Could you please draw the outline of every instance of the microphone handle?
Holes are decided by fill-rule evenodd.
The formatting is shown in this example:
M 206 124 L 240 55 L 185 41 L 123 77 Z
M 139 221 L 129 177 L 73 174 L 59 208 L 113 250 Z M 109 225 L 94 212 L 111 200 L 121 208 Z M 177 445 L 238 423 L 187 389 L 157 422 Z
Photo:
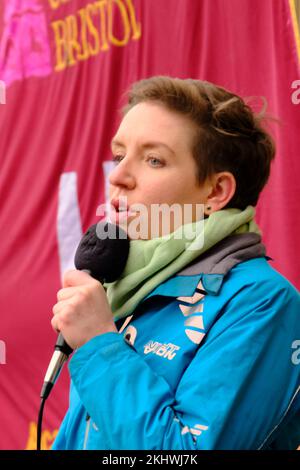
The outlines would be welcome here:
M 61 333 L 55 345 L 55 349 L 45 375 L 44 381 L 40 395 L 40 398 L 45 399 L 49 396 L 53 386 L 58 378 L 62 368 L 64 364 L 67 360 L 69 356 L 69 354 L 73 351 L 65 341 Z M 67 351 L 70 351 L 70 353 L 66 354 Z M 61 343 L 61 345 L 57 345 L 57 343 Z
M 44 381 L 40 395 L 40 399 L 41 398 L 45 400 L 49 395 L 51 391 L 53 386 L 57 380 L 64 364 L 68 359 L 69 355 L 73 352 L 73 349 L 68 345 L 63 336 L 62 333 L 59 333 L 54 349 L 52 357 L 45 375 Z M 91 275 L 91 271 L 86 269 L 81 270 Z
M 65 340 L 62 334 L 63 333 L 59 333 L 54 349 L 57 351 L 59 351 L 67 356 L 69 356 L 73 351 L 73 350 L 68 344 Z

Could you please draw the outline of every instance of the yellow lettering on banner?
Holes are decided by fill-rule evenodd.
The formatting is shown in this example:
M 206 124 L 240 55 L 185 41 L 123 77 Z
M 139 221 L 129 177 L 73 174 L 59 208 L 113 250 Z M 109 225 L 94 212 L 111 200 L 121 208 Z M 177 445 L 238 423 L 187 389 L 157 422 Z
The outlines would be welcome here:
M 60 1 L 58 0 L 49 0 L 50 5 L 52 9 L 57 9 L 60 5 Z
M 58 433 L 58 430 L 56 430 L 52 432 L 48 430 L 44 430 L 43 432 L 42 430 L 41 445 L 41 449 L 47 450 L 51 450 L 50 449 Z
M 69 15 L 63 19 L 53 21 L 51 25 L 54 33 L 54 40 L 56 48 L 56 58 L 55 71 L 61 71 L 70 66 L 74 66 L 79 61 L 87 60 L 90 56 L 95 56 L 102 52 L 109 50 L 110 45 L 121 47 L 126 46 L 130 40 L 138 40 L 141 36 L 141 24 L 137 21 L 134 6 L 131 0 L 98 0 L 92 3 L 88 3 L 74 14 Z M 64 0 L 50 0 L 54 9 L 62 4 Z M 117 33 L 113 26 L 117 19 L 121 31 Z
M 124 46 L 128 43 L 130 36 L 130 24 L 126 8 L 125 7 L 121 0 L 110 0 L 108 4 L 108 36 L 111 43 L 115 45 L 120 47 Z M 118 8 L 122 19 L 124 30 L 124 35 L 123 39 L 117 39 L 113 34 L 113 11 L 114 3 Z
M 133 31 L 132 39 L 134 40 L 138 40 L 141 36 L 141 24 L 139 23 L 137 23 L 136 19 L 134 6 L 132 4 L 132 0 L 125 0 L 128 7 L 130 18 L 131 23 Z
M 57 20 L 51 24 L 54 31 L 54 36 L 56 47 L 56 63 L 55 70 L 60 71 L 66 68 L 67 64 L 67 34 L 66 25 L 65 21 L 61 20 Z
M 87 14 L 86 18 L 88 26 L 88 29 L 91 35 L 94 39 L 94 46 L 91 46 L 93 45 L 89 43 L 89 51 L 91 55 L 96 55 L 99 53 L 100 47 L 99 36 L 98 31 L 94 25 L 91 18 L 90 14 L 92 15 L 95 13 L 97 13 L 97 9 L 96 5 L 90 4 L 88 4 L 86 8 L 86 12 Z
M 109 49 L 109 45 L 107 40 L 106 21 L 106 15 L 105 8 L 107 5 L 107 0 L 102 0 L 95 2 L 95 6 L 99 9 L 100 16 L 100 20 L 101 30 L 100 28 L 101 34 L 101 50 L 104 51 Z
M 77 58 L 80 60 L 84 60 L 88 59 L 89 55 L 89 51 L 88 47 L 87 38 L 86 18 L 86 12 L 85 8 L 81 8 L 78 12 L 81 18 L 81 40 L 83 52 L 79 54 L 78 54 Z
M 58 433 L 58 429 L 56 429 L 52 432 L 48 430 L 44 430 L 42 431 L 41 442 L 41 449 L 44 450 L 50 450 L 51 447 Z M 34 422 L 30 422 L 29 425 L 29 431 L 27 443 L 25 449 L 26 450 L 36 450 L 37 444 L 37 424 Z
M 49 0 L 50 5 L 52 9 L 56 9 L 63 4 L 70 2 L 72 0 Z
M 71 66 L 76 64 L 76 61 L 74 57 L 74 48 L 77 52 L 76 57 L 79 61 L 82 56 L 81 53 L 81 47 L 77 40 L 78 35 L 78 31 L 76 18 L 74 15 L 70 15 L 66 18 L 66 22 L 68 34 L 67 48 L 68 50 L 68 65 Z

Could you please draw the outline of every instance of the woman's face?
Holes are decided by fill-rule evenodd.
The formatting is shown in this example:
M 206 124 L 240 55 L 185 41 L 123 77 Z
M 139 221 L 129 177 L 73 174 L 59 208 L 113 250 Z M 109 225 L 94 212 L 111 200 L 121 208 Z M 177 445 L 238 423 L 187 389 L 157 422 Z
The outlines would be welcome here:
M 194 124 L 184 116 L 169 110 L 159 103 L 147 102 L 142 102 L 130 109 L 123 119 L 111 144 L 113 156 L 116 165 L 109 177 L 110 187 L 110 200 L 112 208 L 111 220 L 121 225 L 130 225 L 136 229 L 139 221 L 140 235 L 134 237 L 130 234 L 131 238 L 151 238 L 171 232 L 179 225 L 201 218 L 201 212 L 202 206 L 197 206 L 205 203 L 211 187 L 207 181 L 201 185 L 197 182 L 197 168 L 192 153 L 192 144 L 195 131 Z M 174 203 L 183 217 L 180 223 L 168 208 L 175 208 Z M 165 223 L 169 218 L 169 227 Z

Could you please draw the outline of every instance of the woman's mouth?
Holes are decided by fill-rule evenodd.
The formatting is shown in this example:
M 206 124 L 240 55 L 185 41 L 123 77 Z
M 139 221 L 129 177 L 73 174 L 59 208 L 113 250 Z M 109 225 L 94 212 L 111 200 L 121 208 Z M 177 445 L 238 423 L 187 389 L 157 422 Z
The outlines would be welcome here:
M 121 197 L 117 199 L 112 199 L 110 205 L 110 214 L 109 214 L 111 222 L 117 224 L 121 223 L 125 221 L 130 217 L 134 215 L 135 215 L 135 213 L 131 211 L 129 206 L 127 202 L 127 198 L 125 197 Z

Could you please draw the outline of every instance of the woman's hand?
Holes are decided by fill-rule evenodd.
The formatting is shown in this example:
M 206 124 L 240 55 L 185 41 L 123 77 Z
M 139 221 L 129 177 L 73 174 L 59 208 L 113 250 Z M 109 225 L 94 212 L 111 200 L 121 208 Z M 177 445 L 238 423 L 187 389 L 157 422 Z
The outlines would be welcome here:
M 63 288 L 58 291 L 57 296 L 58 302 L 54 305 L 53 310 L 54 316 L 51 323 L 54 330 L 62 333 L 65 340 L 73 349 L 78 348 L 95 336 L 109 332 L 117 332 L 111 311 L 104 288 L 99 282 L 83 271 L 75 270 L 65 272 L 63 279 Z

